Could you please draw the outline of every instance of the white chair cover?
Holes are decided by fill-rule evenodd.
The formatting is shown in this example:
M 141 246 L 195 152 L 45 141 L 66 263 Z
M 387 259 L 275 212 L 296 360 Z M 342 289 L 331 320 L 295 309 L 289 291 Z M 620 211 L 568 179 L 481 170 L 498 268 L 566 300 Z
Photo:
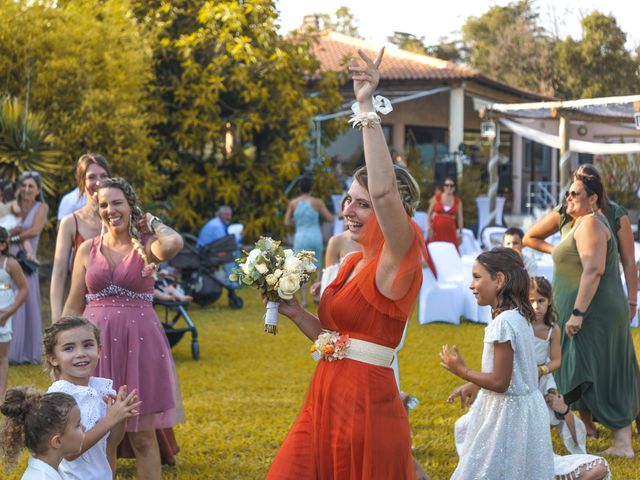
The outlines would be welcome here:
M 423 238 L 426 240 L 428 236 L 428 224 L 429 222 L 428 217 L 428 213 L 423 211 L 416 211 L 415 215 L 414 215 L 413 219 L 416 223 L 421 229 L 423 234 Z
M 489 211 L 489 201 L 487 196 L 480 196 L 475 198 L 478 211 L 478 236 L 480 236 L 483 229 L 488 223 Z M 505 201 L 505 198 L 498 196 L 496 200 L 496 225 L 503 225 L 502 221 Z
M 238 223 L 234 223 L 227 226 L 227 233 L 230 235 L 234 235 L 236 239 L 237 244 L 240 245 L 242 241 L 243 235 L 243 231 L 244 227 L 243 224 Z
M 425 324 L 435 322 L 444 322 L 459 325 L 462 312 L 462 293 L 456 284 L 445 283 L 437 281 L 429 268 L 423 268 L 423 282 L 420 291 L 419 296 L 418 319 L 420 324 Z
M 442 282 L 445 284 L 455 284 L 460 290 L 462 298 L 462 315 L 469 320 L 474 321 L 478 321 L 478 307 L 475 298 L 469 288 L 469 279 L 465 277 L 465 270 L 458 252 L 453 244 L 448 242 L 432 242 L 427 245 L 429 255 L 435 267 L 438 280 L 438 283 Z
M 474 234 L 472 230 L 464 228 L 463 233 L 462 243 L 460 246 L 460 255 L 471 255 L 479 253 L 482 251 L 480 243 L 476 239 Z
M 487 250 L 491 250 L 492 248 L 501 246 L 504 234 L 507 229 L 505 227 L 495 226 L 486 227 L 482 230 L 481 235 L 481 240 L 483 248 Z

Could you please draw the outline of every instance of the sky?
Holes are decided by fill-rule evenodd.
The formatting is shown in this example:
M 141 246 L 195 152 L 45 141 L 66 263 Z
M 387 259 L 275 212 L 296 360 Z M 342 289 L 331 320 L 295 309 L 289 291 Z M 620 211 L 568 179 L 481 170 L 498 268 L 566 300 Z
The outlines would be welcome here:
M 333 14 L 340 6 L 348 6 L 357 20 L 360 34 L 368 40 L 382 44 L 386 43 L 386 37 L 397 31 L 406 32 L 424 38 L 427 45 L 437 44 L 441 37 L 456 37 L 451 33 L 458 32 L 469 16 L 479 16 L 495 5 L 504 6 L 513 2 L 498 0 L 450 0 L 442 3 L 425 0 L 321 0 L 276 0 L 276 6 L 280 13 L 281 32 L 285 33 L 301 25 L 303 16 L 310 13 L 324 13 Z M 632 49 L 640 44 L 640 34 L 637 25 L 640 14 L 640 0 L 566 0 L 562 1 L 534 0 L 534 7 L 540 16 L 541 24 L 561 37 L 572 36 L 575 40 L 581 37 L 580 19 L 594 10 L 613 15 L 617 20 L 619 26 L 627 35 L 627 47 Z

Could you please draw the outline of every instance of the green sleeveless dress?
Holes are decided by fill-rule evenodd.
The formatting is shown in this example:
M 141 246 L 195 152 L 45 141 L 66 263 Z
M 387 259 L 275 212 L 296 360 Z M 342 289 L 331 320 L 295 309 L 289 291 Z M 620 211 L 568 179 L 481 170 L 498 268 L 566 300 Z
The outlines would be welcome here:
M 569 222 L 562 227 L 562 239 L 555 247 L 552 255 L 554 263 L 553 298 L 557 310 L 561 335 L 562 365 L 554 374 L 559 390 L 573 409 L 588 409 L 601 424 L 610 429 L 618 429 L 630 425 L 640 410 L 640 375 L 629 326 L 629 310 L 619 271 L 617 244 L 613 232 L 607 244 L 605 272 L 601 278 L 597 290 L 584 318 L 580 333 L 572 338 L 566 336 L 564 327 L 572 312 L 583 270 L 576 246 L 574 235 L 581 222 L 573 226 Z M 596 217 L 609 227 L 609 222 L 599 212 Z

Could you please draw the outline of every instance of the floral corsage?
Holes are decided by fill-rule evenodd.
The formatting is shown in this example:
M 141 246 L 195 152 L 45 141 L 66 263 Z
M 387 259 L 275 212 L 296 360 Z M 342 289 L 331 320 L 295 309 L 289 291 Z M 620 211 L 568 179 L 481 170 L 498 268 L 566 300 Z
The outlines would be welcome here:
M 156 263 L 152 262 L 152 263 L 145 264 L 145 265 L 142 270 L 141 274 L 143 278 L 145 277 L 152 276 L 156 279 L 156 274 L 158 270 L 158 267 Z
M 334 331 L 323 330 L 316 341 L 312 345 L 311 350 L 313 355 L 316 360 L 322 359 L 330 362 L 336 360 L 342 359 L 346 357 L 350 343 L 349 334 L 344 334 L 342 335 Z

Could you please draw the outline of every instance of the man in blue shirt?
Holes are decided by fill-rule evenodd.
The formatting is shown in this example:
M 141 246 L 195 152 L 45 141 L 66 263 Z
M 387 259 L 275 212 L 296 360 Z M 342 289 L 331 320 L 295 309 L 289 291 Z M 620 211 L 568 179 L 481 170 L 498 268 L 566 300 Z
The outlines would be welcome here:
M 197 248 L 203 248 L 217 240 L 228 235 L 227 228 L 232 219 L 232 210 L 230 206 L 224 205 L 217 209 L 216 216 L 209 220 L 202 228 L 199 233 L 197 243 Z M 240 287 L 238 284 L 229 280 L 229 277 L 236 262 L 230 262 L 223 265 L 224 273 L 224 286 L 228 289 L 229 305 L 233 308 L 240 308 L 242 305 L 242 300 L 235 294 L 234 290 Z
M 232 215 L 232 210 L 230 206 L 223 205 L 217 210 L 216 215 L 203 226 L 199 233 L 197 244 L 198 248 L 202 248 L 223 237 L 228 235 L 227 230 L 228 225 L 231 223 Z

